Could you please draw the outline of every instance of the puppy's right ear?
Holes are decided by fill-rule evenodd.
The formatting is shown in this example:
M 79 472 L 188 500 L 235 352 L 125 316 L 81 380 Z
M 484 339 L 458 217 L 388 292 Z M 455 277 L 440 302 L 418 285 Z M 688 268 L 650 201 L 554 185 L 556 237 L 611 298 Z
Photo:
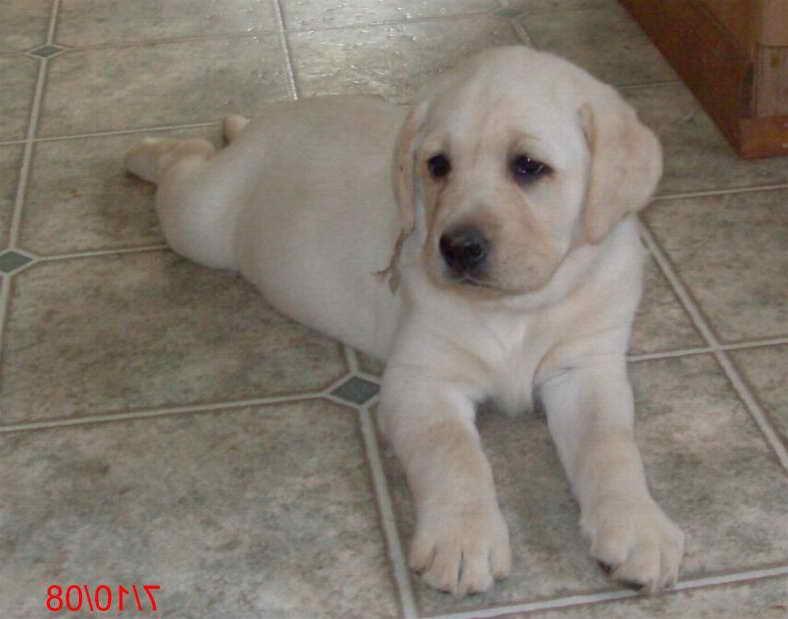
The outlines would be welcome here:
M 581 106 L 579 112 L 581 123 L 591 154 L 589 181 L 584 218 L 586 237 L 589 243 L 598 244 L 622 218 L 641 209 L 647 205 L 659 181 L 662 170 L 662 159 L 660 143 L 654 133 L 640 121 L 634 109 L 609 86 L 602 86 L 594 98 Z
M 427 101 L 422 101 L 413 107 L 407 116 L 399 133 L 393 159 L 393 177 L 394 193 L 399 209 L 400 232 L 395 244 L 389 264 L 384 270 L 377 273 L 383 277 L 388 276 L 391 290 L 395 292 L 399 283 L 399 273 L 397 264 L 404 240 L 415 230 L 416 222 L 417 198 L 416 177 L 417 173 L 416 165 L 419 137 L 425 123 L 429 106 Z

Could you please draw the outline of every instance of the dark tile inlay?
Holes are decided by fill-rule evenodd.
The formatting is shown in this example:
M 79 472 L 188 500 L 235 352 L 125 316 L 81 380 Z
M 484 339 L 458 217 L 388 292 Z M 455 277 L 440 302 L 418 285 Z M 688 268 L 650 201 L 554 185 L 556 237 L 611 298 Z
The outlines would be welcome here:
M 0 254 L 0 270 L 6 273 L 10 273 L 24 266 L 32 261 L 33 259 L 13 251 L 7 251 Z
M 369 400 L 377 394 L 379 390 L 379 386 L 373 382 L 357 377 L 352 377 L 334 390 L 331 395 L 355 404 L 363 404 Z
M 45 45 L 29 51 L 28 53 L 42 58 L 47 58 L 55 55 L 63 50 L 61 47 L 52 45 Z

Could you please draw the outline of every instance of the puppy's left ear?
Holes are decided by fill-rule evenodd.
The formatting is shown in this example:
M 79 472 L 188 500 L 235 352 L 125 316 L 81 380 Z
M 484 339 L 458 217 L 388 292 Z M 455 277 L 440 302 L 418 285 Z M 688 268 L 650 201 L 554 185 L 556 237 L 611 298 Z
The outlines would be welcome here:
M 662 174 L 662 160 L 660 144 L 653 132 L 640 122 L 634 109 L 619 96 L 612 88 L 605 86 L 597 97 L 581 106 L 579 112 L 580 120 L 590 151 L 591 159 L 584 217 L 585 237 L 590 244 L 598 244 L 622 218 L 643 208 L 649 201 Z

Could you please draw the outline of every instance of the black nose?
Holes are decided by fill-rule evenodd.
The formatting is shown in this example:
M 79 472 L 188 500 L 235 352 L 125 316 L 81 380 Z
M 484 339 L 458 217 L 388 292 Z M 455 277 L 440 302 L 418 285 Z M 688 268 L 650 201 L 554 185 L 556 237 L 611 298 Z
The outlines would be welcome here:
M 465 274 L 479 268 L 485 260 L 488 254 L 490 242 L 478 228 L 465 226 L 447 232 L 442 235 L 439 242 L 440 251 L 448 267 L 458 274 Z

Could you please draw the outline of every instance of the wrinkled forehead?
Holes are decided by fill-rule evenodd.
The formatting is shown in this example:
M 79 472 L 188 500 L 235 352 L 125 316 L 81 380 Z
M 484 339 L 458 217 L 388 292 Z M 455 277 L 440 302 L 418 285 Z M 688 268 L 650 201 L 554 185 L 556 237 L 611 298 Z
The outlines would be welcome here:
M 533 157 L 548 160 L 556 167 L 568 166 L 585 152 L 585 142 L 580 124 L 579 105 L 571 84 L 548 80 L 543 76 L 538 76 L 477 74 L 463 83 L 459 83 L 447 88 L 432 100 L 423 144 L 425 148 L 437 150 L 446 149 L 458 154 L 472 152 L 501 153 L 523 153 Z

